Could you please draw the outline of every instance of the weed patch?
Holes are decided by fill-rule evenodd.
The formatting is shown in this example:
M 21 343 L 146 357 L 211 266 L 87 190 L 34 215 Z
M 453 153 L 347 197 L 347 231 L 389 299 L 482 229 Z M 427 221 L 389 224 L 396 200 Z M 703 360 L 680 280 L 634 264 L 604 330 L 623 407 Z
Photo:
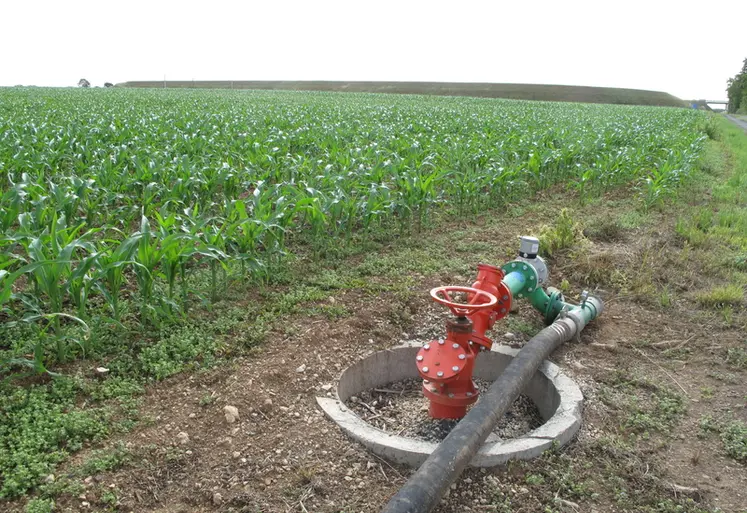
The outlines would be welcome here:
M 726 357 L 725 360 L 727 364 L 737 369 L 747 369 L 747 352 L 744 348 L 739 347 L 735 348 L 731 348 L 727 349 Z
M 743 422 L 735 420 L 727 424 L 721 428 L 720 436 L 727 454 L 735 460 L 743 462 L 747 462 L 747 425 Z
M 678 394 L 669 389 L 657 385 L 646 379 L 631 377 L 620 373 L 607 378 L 607 384 L 600 391 L 600 398 L 602 402 L 617 412 L 622 430 L 648 438 L 652 433 L 665 434 L 670 433 L 672 428 L 686 410 L 684 399 Z
M 723 421 L 716 420 L 711 416 L 703 416 L 700 421 L 700 432 L 699 437 L 703 438 L 710 433 L 717 433 L 722 442 L 725 453 L 730 457 L 740 462 L 747 463 L 747 424 L 739 420 Z
M 543 226 L 540 230 L 539 238 L 540 240 L 540 251 L 547 256 L 552 256 L 560 251 L 571 249 L 586 241 L 582 230 L 579 223 L 574 220 L 568 209 L 562 209 L 558 217 L 552 225 Z
M 107 435 L 109 413 L 101 408 L 75 409 L 75 399 L 80 389 L 75 380 L 68 378 L 56 378 L 46 385 L 38 385 L 25 389 L 5 389 L 0 397 L 0 498 L 14 497 L 24 493 L 33 487 L 44 477 L 51 473 L 55 465 L 66 458 L 67 454 L 79 450 L 87 440 L 98 441 Z
M 54 509 L 55 503 L 52 499 L 33 498 L 30 499 L 25 508 L 25 513 L 52 513 Z
M 700 304 L 711 308 L 723 308 L 727 306 L 738 306 L 742 304 L 744 300 L 744 292 L 741 286 L 732 284 L 712 288 L 710 291 L 698 293 L 696 297 Z
M 596 220 L 593 224 L 585 226 L 583 230 L 583 235 L 590 239 L 602 242 L 614 242 L 622 240 L 624 237 L 624 228 L 618 219 L 601 218 Z

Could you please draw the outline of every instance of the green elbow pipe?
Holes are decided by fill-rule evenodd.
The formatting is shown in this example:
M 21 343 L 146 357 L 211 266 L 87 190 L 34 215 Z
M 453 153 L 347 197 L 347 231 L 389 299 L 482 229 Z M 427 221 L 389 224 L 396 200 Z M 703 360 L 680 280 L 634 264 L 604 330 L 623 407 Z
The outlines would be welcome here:
M 560 291 L 552 289 L 549 295 L 546 291 L 536 285 L 537 280 L 535 271 L 522 262 L 511 262 L 503 266 L 504 272 L 509 270 L 502 280 L 509 290 L 514 299 L 528 298 L 533 307 L 544 315 L 546 323 L 550 324 L 564 311 L 583 327 L 602 313 L 602 302 L 596 298 L 585 293 L 582 298 L 581 304 L 575 305 L 565 301 Z

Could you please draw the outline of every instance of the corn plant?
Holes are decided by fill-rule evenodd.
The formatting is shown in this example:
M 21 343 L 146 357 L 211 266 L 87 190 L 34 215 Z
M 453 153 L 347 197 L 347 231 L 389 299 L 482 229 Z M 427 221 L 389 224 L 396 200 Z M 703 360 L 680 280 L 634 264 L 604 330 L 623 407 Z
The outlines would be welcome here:
M 37 237 L 30 237 L 22 239 L 30 262 L 39 264 L 27 273 L 33 278 L 37 290 L 46 297 L 49 303 L 48 307 L 51 314 L 63 314 L 63 303 L 66 293 L 65 282 L 71 274 L 71 267 L 76 254 L 80 249 L 89 253 L 94 253 L 94 246 L 84 239 L 88 236 L 78 237 L 82 224 L 75 227 L 67 228 L 64 216 L 57 219 L 56 215 L 50 231 L 45 231 Z M 55 315 L 52 319 L 55 336 L 58 340 L 58 360 L 62 362 L 65 358 L 64 347 L 61 343 L 62 337 L 60 322 L 61 315 Z
M 197 253 L 201 256 L 206 257 L 209 263 L 210 277 L 210 300 L 214 303 L 218 301 L 218 273 L 219 267 L 223 272 L 224 283 L 226 280 L 226 273 L 228 256 L 225 251 L 227 242 L 224 231 L 228 228 L 228 222 L 215 219 L 208 219 L 194 224 L 190 228 L 190 232 L 199 244 Z
M 139 244 L 140 235 L 137 234 L 118 243 L 114 241 L 106 241 L 108 248 L 98 253 L 94 286 L 104 297 L 112 312 L 113 318 L 118 324 L 121 320 L 120 295 L 125 283 L 125 271 L 127 267 L 139 268 L 141 264 L 133 260 L 133 256 Z
M 92 274 L 92 270 L 97 261 L 99 254 L 93 253 L 81 259 L 76 267 L 70 272 L 66 285 L 66 291 L 76 309 L 78 318 L 83 319 L 87 319 L 86 307 L 88 298 L 95 284 Z
M 310 249 L 318 259 L 328 247 L 362 237 L 381 237 L 397 226 L 402 233 L 428 229 L 434 210 L 443 208 L 465 218 L 558 184 L 577 191 L 584 201 L 622 184 L 638 184 L 642 203 L 650 208 L 672 196 L 693 168 L 703 146 L 708 125 L 702 113 L 683 109 L 415 96 L 337 95 L 278 92 L 162 90 L 85 91 L 56 89 L 22 90 L 0 88 L 0 309 L 15 322 L 29 315 L 50 315 L 33 321 L 50 337 L 64 337 L 70 319 L 58 314 L 72 315 L 95 326 L 103 322 L 130 323 L 137 319 L 123 319 L 126 303 L 140 306 L 140 323 L 155 324 L 187 311 L 191 294 L 202 294 L 188 285 L 199 272 L 209 277 L 209 299 L 218 301 L 220 287 L 229 286 L 228 270 L 236 270 L 242 279 L 266 279 L 268 269 L 290 251 Z M 89 305 L 96 294 L 103 296 L 111 316 Z M 68 344 L 61 338 L 61 355 Z

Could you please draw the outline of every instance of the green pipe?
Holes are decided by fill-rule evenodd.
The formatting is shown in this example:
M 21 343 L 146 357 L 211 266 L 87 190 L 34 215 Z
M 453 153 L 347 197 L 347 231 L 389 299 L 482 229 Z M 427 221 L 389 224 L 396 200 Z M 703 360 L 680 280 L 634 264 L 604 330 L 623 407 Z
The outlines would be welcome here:
M 512 297 L 516 298 L 519 293 L 522 292 L 526 284 L 526 277 L 520 272 L 511 272 L 504 277 L 502 281 L 508 287 L 511 292 Z
M 529 275 L 532 279 L 528 280 L 527 271 L 513 270 L 504 276 L 503 281 L 510 291 L 514 300 L 526 296 L 534 308 L 543 314 L 547 324 L 551 324 L 563 310 L 585 326 L 599 315 L 600 307 L 597 300 L 584 299 L 580 305 L 575 305 L 564 301 L 559 291 L 552 292 L 549 296 L 541 287 L 532 287 L 535 282 L 534 275 Z
M 555 318 L 562 308 L 556 308 L 558 302 L 552 300 L 542 288 L 538 287 L 529 294 L 528 297 L 533 307 L 547 316 L 548 309 L 553 310 L 557 309 L 557 310 L 552 317 Z M 548 323 L 553 321 L 552 319 L 548 319 Z

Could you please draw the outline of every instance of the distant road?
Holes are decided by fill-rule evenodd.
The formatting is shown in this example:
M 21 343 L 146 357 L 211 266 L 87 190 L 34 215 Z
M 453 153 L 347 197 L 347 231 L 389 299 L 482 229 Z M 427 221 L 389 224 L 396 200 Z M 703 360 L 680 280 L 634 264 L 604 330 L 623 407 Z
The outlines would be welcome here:
M 744 120 L 727 114 L 726 117 L 746 131 L 747 131 L 747 121 Z

